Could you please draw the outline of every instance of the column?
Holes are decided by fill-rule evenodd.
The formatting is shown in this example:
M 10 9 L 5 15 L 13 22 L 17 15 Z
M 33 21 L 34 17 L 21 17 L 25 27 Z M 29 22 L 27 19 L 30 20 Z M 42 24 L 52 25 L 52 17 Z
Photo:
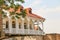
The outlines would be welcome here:
M 32 22 L 32 27 L 34 31 L 34 20 L 32 20 L 33 24 Z
M 39 32 L 42 30 L 39 30 L 40 26 L 39 28 L 39 20 L 37 20 L 37 22 L 38 32 L 38 36 L 40 33 Z
M 16 34 L 18 34 L 19 26 L 18 19 L 16 19 Z
M 39 20 L 37 20 L 37 21 L 38 31 L 39 29 Z
M 21 27 L 22 34 L 24 34 L 24 19 L 22 17 L 21 20 L 22 18 Z
M 28 30 L 30 30 L 29 23 L 29 19 L 27 23 L 28 31 L 28 35 L 30 31 Z
M 44 32 L 43 21 L 41 22 L 42 24 L 42 33 L 44 36 L 45 33 Z
M 32 20 L 32 26 L 31 24 L 32 28 L 32 34 L 35 34 L 34 25 L 34 20 Z
M 6 20 L 3 19 L 3 30 L 5 33 L 6 25 Z
M 22 20 L 22 23 L 21 28 L 24 29 L 24 20 Z
M 12 32 L 12 21 L 10 17 L 9 19 L 9 34 L 13 33 Z

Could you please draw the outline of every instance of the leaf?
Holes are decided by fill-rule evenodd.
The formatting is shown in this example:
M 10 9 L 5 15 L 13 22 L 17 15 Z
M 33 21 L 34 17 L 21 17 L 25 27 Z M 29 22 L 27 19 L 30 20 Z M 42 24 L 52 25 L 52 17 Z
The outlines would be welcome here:
M 14 12 L 10 12 L 10 15 L 14 15 L 16 13 Z
M 14 0 L 17 1 L 21 1 L 19 2 L 24 3 L 24 0 Z
M 12 19 L 15 19 L 14 15 L 13 17 L 12 15 Z
M 18 15 L 14 16 L 18 19 L 20 18 Z

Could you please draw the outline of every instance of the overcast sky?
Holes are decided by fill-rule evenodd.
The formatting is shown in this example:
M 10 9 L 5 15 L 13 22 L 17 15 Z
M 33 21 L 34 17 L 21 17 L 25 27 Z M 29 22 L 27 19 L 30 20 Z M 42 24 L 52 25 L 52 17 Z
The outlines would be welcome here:
M 25 2 L 26 3 L 22 4 L 25 8 L 30 7 L 32 8 L 33 13 L 34 13 L 43 17 L 46 19 L 44 23 L 44 31 L 47 33 L 60 33 L 60 0 L 25 0 Z

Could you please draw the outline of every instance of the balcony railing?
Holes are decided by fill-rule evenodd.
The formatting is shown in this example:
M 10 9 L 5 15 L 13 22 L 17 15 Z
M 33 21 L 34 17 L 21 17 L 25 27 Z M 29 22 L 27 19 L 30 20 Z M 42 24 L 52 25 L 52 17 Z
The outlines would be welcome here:
M 8 33 L 12 35 L 13 34 L 17 34 L 28 35 L 42 35 L 43 33 L 44 32 L 39 30 L 35 30 L 25 29 L 21 29 L 15 30 L 17 29 L 11 29 L 13 30 L 9 32 L 9 29 L 5 29 L 5 33 L 7 34 Z

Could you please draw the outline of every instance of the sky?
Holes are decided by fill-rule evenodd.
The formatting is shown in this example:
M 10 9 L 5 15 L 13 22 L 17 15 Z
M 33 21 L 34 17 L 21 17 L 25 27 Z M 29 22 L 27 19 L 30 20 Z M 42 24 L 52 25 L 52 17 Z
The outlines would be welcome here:
M 60 0 L 25 0 L 25 3 L 21 4 L 26 8 L 28 8 L 28 7 L 32 8 L 33 13 L 34 13 L 45 18 L 46 19 L 44 23 L 44 32 L 47 33 L 60 33 Z

